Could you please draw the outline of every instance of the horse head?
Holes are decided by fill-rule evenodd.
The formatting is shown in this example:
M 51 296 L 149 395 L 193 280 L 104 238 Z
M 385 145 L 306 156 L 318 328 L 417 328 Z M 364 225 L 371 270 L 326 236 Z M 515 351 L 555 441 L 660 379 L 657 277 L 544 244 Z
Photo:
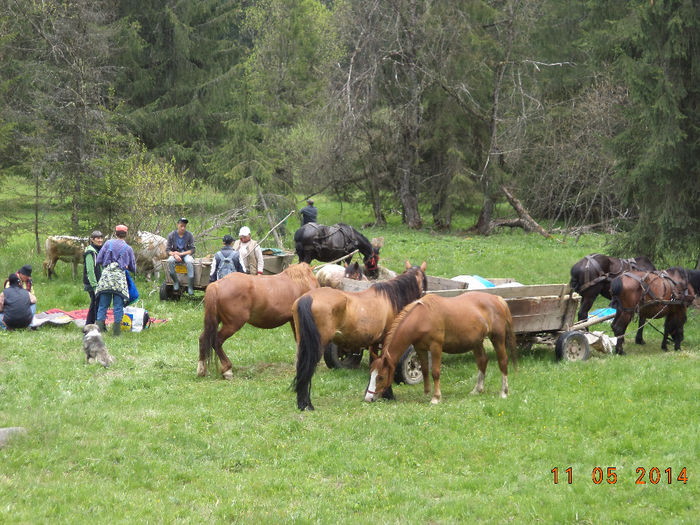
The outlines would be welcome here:
M 428 286 L 427 281 L 427 277 L 425 273 L 426 265 L 426 261 L 423 261 L 420 267 L 416 266 L 412 266 L 408 259 L 405 262 L 405 273 L 412 269 L 417 269 L 416 276 L 420 290 L 421 291 L 420 296 L 424 296 L 427 291 Z
M 391 386 L 394 378 L 395 367 L 391 360 L 385 355 L 383 355 L 373 361 L 370 367 L 370 379 L 365 394 L 365 401 L 371 402 L 381 397 L 384 392 Z
M 347 278 L 360 281 L 367 280 L 361 267 L 358 262 L 353 262 L 355 263 L 345 265 L 344 277 Z
M 363 263 L 365 267 L 365 273 L 369 276 L 375 277 L 377 273 L 378 268 L 379 254 L 380 248 L 372 247 L 371 252 L 363 257 Z

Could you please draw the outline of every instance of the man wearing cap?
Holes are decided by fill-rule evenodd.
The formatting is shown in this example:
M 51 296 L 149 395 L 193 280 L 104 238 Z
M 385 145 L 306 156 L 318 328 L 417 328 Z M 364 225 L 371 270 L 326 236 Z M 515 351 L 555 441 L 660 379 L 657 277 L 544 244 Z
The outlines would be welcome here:
M 177 229 L 173 231 L 167 237 L 168 269 L 174 283 L 173 287 L 176 292 L 179 291 L 179 281 L 175 269 L 176 263 L 180 263 L 184 262 L 187 268 L 188 284 L 188 295 L 192 296 L 194 293 L 194 261 L 195 245 L 194 238 L 191 232 L 187 231 L 187 226 L 188 222 L 187 218 L 181 217 L 177 224 Z
M 240 261 L 240 257 L 238 251 L 234 250 L 232 246 L 234 239 L 231 235 L 227 234 L 223 238 L 223 247 L 215 255 L 211 266 L 209 282 L 214 282 L 232 272 L 244 272 Z
M 101 266 L 96 264 L 96 259 L 104 241 L 103 234 L 98 230 L 94 230 L 90 236 L 90 241 L 83 254 L 83 276 L 84 290 L 88 292 L 90 297 L 90 304 L 86 320 L 86 324 L 94 324 L 96 320 L 97 306 L 95 291 L 101 276 Z
M 317 208 L 313 205 L 314 203 L 313 199 L 308 199 L 307 202 L 308 205 L 300 210 L 300 214 L 302 218 L 301 226 L 302 226 L 308 223 L 313 223 L 317 222 Z
M 33 286 L 33 282 L 31 278 L 32 272 L 32 266 L 28 264 L 21 267 L 15 274 L 19 281 L 20 287 L 24 289 L 28 292 L 34 296 L 34 301 L 31 306 L 32 312 L 34 314 L 36 314 L 36 302 L 35 291 Z M 10 285 L 10 280 L 9 278 L 4 281 L 3 288 L 8 288 Z
M 262 251 L 260 247 L 256 241 L 251 240 L 251 231 L 249 227 L 243 226 L 239 232 L 239 238 L 234 245 L 234 249 L 239 252 L 240 260 L 244 272 L 253 275 L 259 275 L 263 274 L 264 261 Z
M 95 290 L 97 305 L 96 323 L 104 332 L 107 309 L 112 302 L 114 316 L 113 335 L 117 336 L 121 335 L 121 321 L 123 317 L 123 310 L 124 302 L 129 300 L 128 286 L 125 271 L 128 270 L 135 273 L 136 269 L 135 256 L 133 250 L 125 241 L 129 229 L 124 225 L 118 225 L 115 229 L 116 239 L 109 240 L 100 250 L 95 263 L 102 266 L 102 273 Z

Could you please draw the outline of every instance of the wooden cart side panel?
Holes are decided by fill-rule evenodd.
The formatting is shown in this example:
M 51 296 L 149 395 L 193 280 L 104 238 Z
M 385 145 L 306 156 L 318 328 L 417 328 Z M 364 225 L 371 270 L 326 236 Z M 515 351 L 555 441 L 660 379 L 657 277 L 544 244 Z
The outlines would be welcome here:
M 513 318 L 515 333 L 532 333 L 564 330 L 570 325 L 576 310 L 578 301 L 567 294 L 564 298 L 556 296 L 529 298 L 516 298 L 506 299 Z
M 506 299 L 513 298 L 550 296 L 557 296 L 562 297 L 570 293 L 570 287 L 568 284 L 546 284 L 542 285 L 527 285 L 514 287 L 492 288 L 488 288 L 476 290 L 467 290 L 454 288 L 446 290 L 429 290 L 428 293 L 434 293 L 446 297 L 451 297 L 465 293 L 469 293 L 475 291 L 498 295 Z

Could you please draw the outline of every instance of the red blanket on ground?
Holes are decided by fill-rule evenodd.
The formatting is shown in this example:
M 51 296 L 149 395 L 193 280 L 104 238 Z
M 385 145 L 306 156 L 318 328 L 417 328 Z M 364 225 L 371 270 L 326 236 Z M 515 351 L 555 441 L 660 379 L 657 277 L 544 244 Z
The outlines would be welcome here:
M 64 314 L 74 319 L 80 319 L 84 320 L 87 318 L 88 310 L 89 309 L 85 309 L 70 311 L 67 312 L 60 309 L 49 309 L 43 313 L 50 314 Z M 105 322 L 106 325 L 112 324 L 114 321 L 113 309 L 108 309 Z M 157 324 L 166 322 L 166 319 L 157 319 L 151 317 L 149 321 L 153 324 Z

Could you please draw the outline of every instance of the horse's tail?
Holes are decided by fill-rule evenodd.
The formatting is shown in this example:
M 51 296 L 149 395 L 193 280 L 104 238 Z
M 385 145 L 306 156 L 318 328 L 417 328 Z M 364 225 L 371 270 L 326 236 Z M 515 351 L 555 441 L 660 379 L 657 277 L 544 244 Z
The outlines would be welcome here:
M 506 311 L 505 336 L 505 342 L 506 348 L 513 362 L 513 369 L 517 372 L 518 351 L 517 353 L 517 343 L 513 326 L 513 322 L 512 315 L 506 302 L 505 311 Z
M 622 276 L 618 276 L 612 280 L 610 287 L 611 289 L 611 300 L 610 307 L 620 311 L 623 307 L 619 296 L 623 290 Z
M 204 326 L 202 334 L 200 336 L 200 360 L 205 360 L 208 365 L 212 365 L 216 357 L 216 353 L 212 351 L 216 343 L 219 321 L 217 310 L 218 287 L 216 283 L 211 283 L 206 289 L 204 301 Z
M 293 382 L 293 387 L 297 394 L 298 405 L 302 401 L 310 401 L 310 385 L 312 377 L 320 360 L 320 346 L 321 338 L 313 316 L 312 308 L 312 298 L 308 296 L 303 296 L 296 302 L 298 327 L 296 327 L 299 344 L 297 359 L 297 372 Z M 305 408 L 305 404 L 301 403 L 300 409 Z

